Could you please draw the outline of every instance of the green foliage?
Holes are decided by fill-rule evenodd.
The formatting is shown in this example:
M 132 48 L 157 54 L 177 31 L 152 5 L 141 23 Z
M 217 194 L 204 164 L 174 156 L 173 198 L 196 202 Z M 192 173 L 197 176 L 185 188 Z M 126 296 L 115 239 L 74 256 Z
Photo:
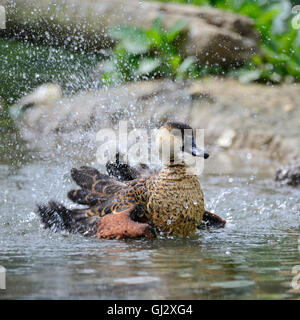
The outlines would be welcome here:
M 253 57 L 243 68 L 232 71 L 232 74 L 238 76 L 241 81 L 246 81 L 280 82 L 288 76 L 297 81 L 300 81 L 300 30 L 293 29 L 291 22 L 294 17 L 292 13 L 292 6 L 299 3 L 298 1 L 280 0 L 186 0 L 160 0 L 163 2 L 175 2 L 209 6 L 231 11 L 251 17 L 253 19 L 255 26 L 261 37 L 260 47 L 261 51 L 258 55 Z
M 65 93 L 72 93 L 78 90 L 85 88 L 89 85 L 89 78 L 92 70 L 101 58 L 93 54 L 83 54 L 79 52 L 72 52 L 61 48 L 49 47 L 26 42 L 15 41 L 2 38 L 0 41 L 0 133 L 13 127 L 13 122 L 9 115 L 8 108 L 20 98 L 31 91 L 36 87 L 47 82 L 51 82 L 59 84 Z
M 121 26 L 110 29 L 110 36 L 118 42 L 113 50 L 111 58 L 104 62 L 104 72 L 101 79 L 104 85 L 117 84 L 127 81 L 149 78 L 160 77 L 179 78 L 192 77 L 195 72 L 196 65 L 195 58 L 189 57 L 183 60 L 176 47 L 175 43 L 183 32 L 186 24 L 184 20 L 177 21 L 170 29 L 164 29 L 160 18 L 156 18 L 152 23 L 151 28 L 145 30 L 134 27 Z
M 58 48 L 34 44 L 29 42 L 23 42 L 5 39 L 0 39 L 0 98 L 6 105 L 10 105 L 14 103 L 21 97 L 31 91 L 36 87 L 44 83 L 49 82 L 56 83 L 60 85 L 65 93 L 70 93 L 84 88 L 87 84 L 90 74 L 94 67 L 100 59 L 94 54 L 90 54 L 77 52 L 73 52 L 57 47 Z
M 244 1 L 245 3 L 236 11 L 242 14 L 245 14 L 253 18 L 255 25 L 261 36 L 260 49 L 261 47 L 261 54 L 253 57 L 251 61 L 247 65 L 238 75 L 241 81 L 247 81 L 255 80 L 267 82 L 268 81 L 276 83 L 284 80 L 286 76 L 294 77 L 293 80 L 300 81 L 300 33 L 292 27 L 291 21 L 293 17 L 291 14 L 291 6 L 288 1 L 282 2 L 275 1 L 261 6 L 254 2 Z M 255 71 L 257 77 L 253 77 Z M 250 78 L 246 79 L 248 75 Z

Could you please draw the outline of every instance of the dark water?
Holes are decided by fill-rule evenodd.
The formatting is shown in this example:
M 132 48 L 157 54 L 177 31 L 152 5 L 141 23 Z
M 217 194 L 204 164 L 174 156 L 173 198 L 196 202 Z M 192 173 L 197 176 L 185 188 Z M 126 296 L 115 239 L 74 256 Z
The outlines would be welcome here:
M 216 174 L 206 173 L 200 178 L 204 190 L 207 209 L 213 210 L 228 221 L 226 227 L 221 230 L 202 230 L 189 239 L 171 238 L 162 238 L 151 240 L 132 240 L 128 241 L 104 240 L 60 233 L 56 234 L 43 229 L 37 217 L 34 213 L 36 203 L 41 203 L 53 198 L 68 204 L 65 194 L 72 186 L 69 173 L 71 167 L 80 163 L 65 163 L 63 157 L 52 161 L 35 158 L 39 155 L 32 153 L 21 165 L 9 165 L 5 159 L 0 162 L 0 262 L 7 270 L 7 290 L 0 290 L 0 298 L 16 298 L 27 299 L 44 298 L 57 299 L 61 298 L 102 299 L 300 299 L 300 291 L 292 288 L 291 283 L 294 276 L 292 268 L 300 264 L 299 201 L 299 190 L 276 185 L 266 171 L 266 167 L 250 165 L 245 159 L 235 159 L 239 166 L 234 164 L 234 173 L 224 173 L 221 168 Z M 212 156 L 211 163 L 217 163 Z

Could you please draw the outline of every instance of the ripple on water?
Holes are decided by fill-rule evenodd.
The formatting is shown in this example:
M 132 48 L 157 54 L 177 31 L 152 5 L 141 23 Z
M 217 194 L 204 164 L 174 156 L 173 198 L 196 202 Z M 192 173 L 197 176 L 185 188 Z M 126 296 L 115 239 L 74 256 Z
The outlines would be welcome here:
M 52 163 L 38 160 L 11 171 L 7 165 L 0 165 L 0 195 L 5 200 L 0 203 L 0 263 L 8 269 L 6 297 L 31 298 L 126 298 L 133 299 L 220 298 L 292 298 L 299 297 L 299 293 L 293 291 L 289 285 L 293 277 L 292 266 L 300 264 L 299 235 L 300 218 L 299 190 L 276 185 L 269 177 L 256 175 L 254 179 L 243 173 L 239 175 L 238 169 L 233 176 L 223 175 L 204 175 L 201 180 L 205 195 L 207 209 L 227 219 L 227 225 L 223 230 L 199 230 L 196 235 L 186 239 L 163 237 L 153 240 L 105 241 L 60 233 L 56 234 L 42 228 L 38 219 L 34 212 L 36 203 L 42 203 L 50 199 L 57 199 L 68 204 L 65 194 L 72 187 L 68 172 L 72 166 L 82 164 L 59 161 Z

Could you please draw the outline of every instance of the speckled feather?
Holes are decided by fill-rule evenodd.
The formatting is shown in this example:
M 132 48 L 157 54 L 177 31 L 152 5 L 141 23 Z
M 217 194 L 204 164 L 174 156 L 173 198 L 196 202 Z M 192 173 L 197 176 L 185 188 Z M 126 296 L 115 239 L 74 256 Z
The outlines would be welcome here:
M 74 190 L 70 191 L 68 195 L 70 199 L 77 203 L 89 205 L 91 207 L 85 211 L 86 217 L 91 217 L 95 215 L 102 217 L 107 214 L 112 214 L 121 212 L 131 206 L 136 205 L 137 209 L 131 214 L 133 220 L 141 222 L 146 222 L 157 229 L 167 233 L 187 235 L 194 232 L 197 226 L 201 223 L 204 211 L 204 204 L 203 195 L 198 178 L 190 173 L 188 173 L 187 167 L 183 165 L 175 165 L 173 166 L 164 166 L 158 174 L 144 178 L 140 178 L 123 183 L 117 181 L 106 175 L 102 175 L 97 171 L 92 171 L 92 168 L 84 167 L 72 170 L 72 175 L 74 179 L 79 185 L 83 185 L 86 189 Z M 87 189 L 88 184 L 81 181 L 90 181 L 90 190 Z M 85 175 L 89 175 L 88 179 Z

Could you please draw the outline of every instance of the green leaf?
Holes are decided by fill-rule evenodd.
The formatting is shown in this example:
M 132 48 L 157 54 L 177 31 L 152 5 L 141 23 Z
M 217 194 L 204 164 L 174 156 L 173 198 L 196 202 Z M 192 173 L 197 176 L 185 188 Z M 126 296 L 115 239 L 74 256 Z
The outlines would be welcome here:
M 179 73 L 183 73 L 183 74 L 187 73 L 190 68 L 196 63 L 196 58 L 194 57 L 187 57 L 181 64 L 178 69 L 177 72 Z
M 187 57 L 180 65 L 177 70 L 176 75 L 176 79 L 183 79 L 188 77 L 191 78 L 196 78 L 199 74 L 197 68 L 196 62 L 196 58 L 194 57 Z
M 272 24 L 274 19 L 280 11 L 279 7 L 274 9 L 271 9 L 263 13 L 257 17 L 254 21 L 256 27 L 259 31 L 262 39 L 264 42 L 269 42 L 270 40 L 269 38 L 271 37 L 272 31 L 271 32 Z
M 280 82 L 282 78 L 280 74 L 267 69 L 263 69 L 261 73 L 261 79 L 265 81 L 270 81 L 278 83 Z
M 141 60 L 140 59 L 139 66 L 137 72 L 138 75 L 142 75 L 151 73 L 153 71 L 158 68 L 161 64 L 161 60 L 158 58 L 145 58 Z
M 154 19 L 152 23 L 152 29 L 155 30 L 160 33 L 163 34 L 165 33 L 165 31 L 163 27 L 162 21 L 160 17 L 158 17 Z
M 252 61 L 254 65 L 259 66 L 261 66 L 263 62 L 262 61 L 261 57 L 257 55 L 255 55 L 251 58 L 251 62 Z
M 261 27 L 264 26 L 266 27 L 267 26 L 271 27 L 273 20 L 280 12 L 280 8 L 278 7 L 270 7 L 272 8 L 260 14 L 255 22 L 256 25 Z
M 300 77 L 300 64 L 298 64 L 295 62 L 291 60 L 287 62 L 287 69 L 288 73 L 292 75 L 293 76 L 298 77 L 296 78 Z
M 278 36 L 276 40 L 279 50 L 284 50 L 287 52 L 294 47 L 294 43 L 296 36 L 297 33 L 296 30 L 292 30 L 292 31 L 287 33 L 283 35 Z
M 163 37 L 161 33 L 156 30 L 152 29 L 148 30 L 146 30 L 145 33 L 150 41 L 151 41 L 152 46 L 160 47 L 162 45 L 163 41 Z
M 171 69 L 175 71 L 179 66 L 181 62 L 182 59 L 181 58 L 179 55 L 173 54 L 175 55 L 171 55 L 166 58 L 166 61 L 168 65 L 169 65 Z
M 268 62 L 270 62 L 274 64 L 287 62 L 290 59 L 288 55 L 282 53 L 278 53 L 266 46 L 262 46 L 262 48 L 261 48 L 264 55 Z
M 169 42 L 171 42 L 183 31 L 187 24 L 187 21 L 185 19 L 181 19 L 177 21 L 172 27 L 168 29 L 166 35 L 168 43 Z
M 258 80 L 261 76 L 262 70 L 257 69 L 255 70 L 248 70 L 240 71 L 239 74 L 238 78 L 241 83 L 247 83 Z
M 145 31 L 137 28 L 124 26 L 119 26 L 121 27 L 115 27 L 110 29 L 110 35 L 113 39 L 120 40 L 120 45 L 126 49 L 129 53 L 137 54 L 141 54 L 147 52 L 151 45 L 151 42 L 145 32 Z
M 101 81 L 103 85 L 108 86 L 121 84 L 123 81 L 122 82 L 122 77 L 120 73 L 116 72 L 106 72 L 102 74 Z
M 255 3 L 246 3 L 248 4 L 244 4 L 238 11 L 239 14 L 247 15 L 248 16 L 254 19 L 255 19 L 262 14 L 262 11 L 260 7 Z

